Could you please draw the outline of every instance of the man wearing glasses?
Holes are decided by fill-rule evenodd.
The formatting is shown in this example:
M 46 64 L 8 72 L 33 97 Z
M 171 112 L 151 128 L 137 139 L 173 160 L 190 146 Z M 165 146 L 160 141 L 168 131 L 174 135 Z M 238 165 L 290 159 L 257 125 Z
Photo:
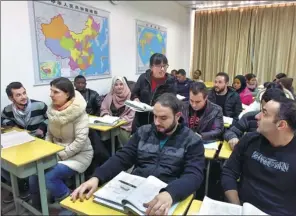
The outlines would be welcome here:
M 171 93 L 176 94 L 175 82 L 173 77 L 167 73 L 168 66 L 169 67 L 167 58 L 163 54 L 155 53 L 150 58 L 150 68 L 144 73 L 140 75 L 133 89 L 132 93 L 131 100 L 135 100 L 153 106 L 156 100 L 161 94 L 166 93 Z M 149 124 L 153 122 L 153 113 L 149 112 L 136 112 L 135 117 L 133 122 L 133 126 L 132 133 L 134 133 L 138 127 L 144 125 Z
M 296 128 L 296 101 L 283 97 L 271 100 L 264 105 L 261 111 L 256 117 L 258 124 L 257 132 L 248 133 L 240 140 L 223 169 L 221 181 L 226 196 L 229 201 L 234 204 L 240 205 L 245 202 L 250 203 L 269 215 L 295 215 L 296 211 L 296 207 L 295 203 L 296 197 L 296 161 L 295 157 L 296 153 L 296 138 L 295 134 Z

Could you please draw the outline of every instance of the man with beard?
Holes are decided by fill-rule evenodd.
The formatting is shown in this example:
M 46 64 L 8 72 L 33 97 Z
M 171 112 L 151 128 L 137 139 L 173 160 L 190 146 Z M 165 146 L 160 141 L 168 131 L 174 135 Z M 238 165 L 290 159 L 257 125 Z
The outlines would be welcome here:
M 188 101 L 189 97 L 189 91 L 190 85 L 193 81 L 187 78 L 186 77 L 186 71 L 183 69 L 179 69 L 176 73 L 176 80 L 177 94 L 178 94 L 185 97 L 183 100 L 184 101 Z
M 239 94 L 233 89 L 229 87 L 228 86 L 229 81 L 229 77 L 227 73 L 223 72 L 219 72 L 216 76 L 214 86 L 214 88 L 209 92 L 208 99 L 212 102 L 218 105 L 222 108 L 224 116 L 233 118 L 234 122 L 238 120 L 238 116 L 242 111 L 242 103 Z
M 296 197 L 296 161 L 295 157 L 296 151 L 296 139 L 295 135 L 296 127 L 296 101 L 283 97 L 277 99 L 272 99 L 263 106 L 261 112 L 255 117 L 258 121 L 258 127 L 256 132 L 247 133 L 239 142 L 235 147 L 229 159 L 223 169 L 221 183 L 228 201 L 234 204 L 240 205 L 245 202 L 250 203 L 269 215 L 296 215 L 296 207 L 295 203 Z
M 40 138 L 44 138 L 46 134 L 47 128 L 47 114 L 46 116 L 47 109 L 47 105 L 43 102 L 31 99 L 28 98 L 26 90 L 20 82 L 12 82 L 7 86 L 6 91 L 8 97 L 13 103 L 4 108 L 1 115 L 1 127 L 16 127 L 30 131 L 34 135 Z M 22 180 L 22 182 L 20 182 L 21 198 L 26 199 L 30 196 L 26 191 L 28 190 L 26 180 Z M 2 169 L 1 175 L 10 185 L 10 176 L 7 171 Z M 3 202 L 8 203 L 13 202 L 13 196 L 11 192 L 7 197 L 4 198 Z
M 157 99 L 153 109 L 154 117 L 154 124 L 144 125 L 139 128 L 126 145 L 113 156 L 104 164 L 96 169 L 93 177 L 76 189 L 71 195 L 73 202 L 79 197 L 82 201 L 84 198 L 84 193 L 87 191 L 86 199 L 90 198 L 93 193 L 97 190 L 98 186 L 102 185 L 113 178 L 122 171 L 128 169 L 134 165 L 132 174 L 147 177 L 152 175 L 167 183 L 167 187 L 160 190 L 159 194 L 152 200 L 148 203 L 142 204 L 147 208 L 146 215 L 166 215 L 173 203 L 180 201 L 196 191 L 200 186 L 203 180 L 203 172 L 205 160 L 204 155 L 204 149 L 202 141 L 192 130 L 182 124 L 178 123 L 181 116 L 181 110 L 182 104 L 172 93 L 164 93 Z
M 79 75 L 74 78 L 74 85 L 77 91 L 79 91 L 86 101 L 87 103 L 86 112 L 91 115 L 101 116 L 100 115 L 100 109 L 103 98 L 101 97 L 100 96 L 96 91 L 86 88 L 86 84 L 87 85 L 85 77 L 81 75 Z

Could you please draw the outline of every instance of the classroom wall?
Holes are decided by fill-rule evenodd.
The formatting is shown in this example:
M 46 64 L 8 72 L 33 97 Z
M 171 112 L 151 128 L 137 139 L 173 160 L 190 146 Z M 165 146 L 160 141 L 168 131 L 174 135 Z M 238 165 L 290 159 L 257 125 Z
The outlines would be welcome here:
M 168 70 L 183 68 L 189 71 L 190 57 L 190 11 L 181 6 L 177 3 L 172 1 L 123 1 L 118 5 L 114 5 L 107 1 L 85 1 L 81 3 L 96 7 L 110 12 L 110 37 L 111 69 L 112 75 L 125 75 L 128 79 L 137 81 L 138 75 L 136 75 L 136 46 L 135 19 L 141 20 L 157 24 L 166 27 L 168 35 L 167 42 L 167 55 L 170 66 Z M 5 91 L 6 85 L 13 81 L 21 81 L 27 89 L 29 97 L 49 103 L 49 85 L 39 86 L 34 86 L 34 77 L 31 33 L 29 19 L 28 2 L 24 1 L 2 1 L 1 4 L 1 109 L 10 102 L 6 95 Z M 88 87 L 96 90 L 101 94 L 108 93 L 112 79 L 108 79 L 93 80 L 87 82 Z

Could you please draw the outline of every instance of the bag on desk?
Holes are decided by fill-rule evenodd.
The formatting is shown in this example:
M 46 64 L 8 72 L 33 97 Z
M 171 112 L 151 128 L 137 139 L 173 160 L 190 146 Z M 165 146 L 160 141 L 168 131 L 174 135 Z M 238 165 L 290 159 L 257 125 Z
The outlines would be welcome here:
M 98 203 L 117 210 L 126 213 L 131 212 L 138 215 L 145 215 L 146 208 L 143 205 L 143 203 L 147 203 L 150 201 L 159 193 L 160 189 L 164 188 L 168 185 L 154 176 L 150 176 L 147 178 L 140 177 L 135 175 L 129 174 L 123 171 L 105 185 L 94 194 L 94 202 Z M 172 206 L 168 214 L 171 215 L 174 211 L 178 204 L 178 203 Z

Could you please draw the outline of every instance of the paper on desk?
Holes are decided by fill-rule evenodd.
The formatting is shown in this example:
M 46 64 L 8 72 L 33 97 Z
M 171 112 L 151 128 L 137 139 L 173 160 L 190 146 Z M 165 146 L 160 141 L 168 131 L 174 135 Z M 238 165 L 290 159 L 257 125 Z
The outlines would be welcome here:
M 183 100 L 187 97 L 185 97 L 181 95 L 177 94 L 176 96 L 179 100 Z
M 233 121 L 233 118 L 224 116 L 223 117 L 224 124 L 228 124 L 231 125 Z
M 13 130 L 13 131 L 2 134 L 1 135 L 1 144 L 2 148 L 7 148 L 18 145 L 33 141 L 35 140 L 35 138 L 27 133 L 28 132 L 23 131 L 21 132 Z
M 204 148 L 206 149 L 213 150 L 218 150 L 218 143 L 217 142 L 214 142 L 210 143 L 204 144 Z

